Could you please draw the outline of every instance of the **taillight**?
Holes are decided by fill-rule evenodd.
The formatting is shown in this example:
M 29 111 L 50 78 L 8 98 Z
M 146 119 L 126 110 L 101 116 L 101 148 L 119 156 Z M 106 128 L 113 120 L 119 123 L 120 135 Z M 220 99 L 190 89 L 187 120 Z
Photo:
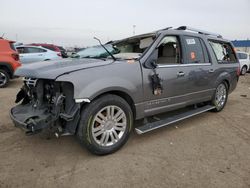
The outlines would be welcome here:
M 238 66 L 237 71 L 237 76 L 240 76 L 240 66 Z
M 12 57 L 15 61 L 19 61 L 19 54 L 14 53 L 10 55 L 12 56 Z

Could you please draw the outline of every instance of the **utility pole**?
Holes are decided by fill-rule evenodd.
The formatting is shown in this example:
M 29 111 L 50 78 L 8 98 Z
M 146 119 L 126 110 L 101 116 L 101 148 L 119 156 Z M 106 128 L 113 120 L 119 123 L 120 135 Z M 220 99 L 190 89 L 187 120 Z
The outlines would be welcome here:
M 133 35 L 135 35 L 135 33 L 136 25 L 133 25 Z

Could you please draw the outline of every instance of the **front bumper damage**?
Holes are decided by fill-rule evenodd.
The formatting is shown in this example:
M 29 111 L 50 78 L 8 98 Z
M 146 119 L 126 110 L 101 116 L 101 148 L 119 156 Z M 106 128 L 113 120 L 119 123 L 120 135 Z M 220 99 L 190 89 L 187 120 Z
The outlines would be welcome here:
M 73 88 L 72 84 L 68 83 L 57 83 L 50 81 L 39 80 L 35 84 L 32 82 L 33 86 L 31 87 L 26 83 L 17 95 L 16 103 L 23 101 L 14 107 L 10 111 L 10 116 L 15 126 L 20 128 L 26 131 L 26 135 L 30 135 L 38 133 L 46 129 L 52 132 L 56 133 L 56 135 L 67 134 L 75 134 L 76 129 L 78 122 L 80 118 L 80 104 L 75 103 L 73 99 Z
M 14 107 L 10 110 L 10 116 L 15 126 L 20 128 L 27 132 L 25 133 L 28 134 L 34 134 L 39 132 L 46 128 L 48 128 L 53 121 L 53 119 L 50 113 L 47 113 L 45 109 L 38 109 L 34 108 L 31 104 L 27 104 L 25 105 L 18 105 Z

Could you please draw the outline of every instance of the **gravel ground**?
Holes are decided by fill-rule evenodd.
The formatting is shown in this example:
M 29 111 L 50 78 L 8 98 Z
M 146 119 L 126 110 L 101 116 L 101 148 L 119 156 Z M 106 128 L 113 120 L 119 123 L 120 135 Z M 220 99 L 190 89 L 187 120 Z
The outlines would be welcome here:
M 229 97 L 227 105 L 223 111 L 219 113 L 214 113 L 208 112 L 161 129 L 140 136 L 133 133 L 128 142 L 122 149 L 111 155 L 100 157 L 92 155 L 79 145 L 74 137 L 66 137 L 46 139 L 40 135 L 30 136 L 25 136 L 23 132 L 13 126 L 8 114 L 21 83 L 20 79 L 14 80 L 10 83 L 9 87 L 4 89 L 0 89 L 0 187 L 23 187 L 27 188 L 32 187 L 101 187 L 220 187 L 231 188 L 250 187 L 250 73 L 248 75 L 241 77 L 237 88 Z

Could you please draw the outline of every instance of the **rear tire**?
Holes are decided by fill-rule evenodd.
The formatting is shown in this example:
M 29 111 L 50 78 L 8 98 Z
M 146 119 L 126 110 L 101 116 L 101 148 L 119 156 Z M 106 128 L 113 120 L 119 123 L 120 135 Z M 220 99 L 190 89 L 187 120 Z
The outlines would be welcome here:
M 214 107 L 216 108 L 211 111 L 215 112 L 220 112 L 225 106 L 227 102 L 228 96 L 228 87 L 226 83 L 224 82 L 223 82 L 219 84 L 216 89 L 212 100 L 212 105 L 216 106 Z
M 0 69 L 0 88 L 3 88 L 7 86 L 9 82 L 10 77 L 8 73 L 4 70 Z
M 241 70 L 241 75 L 245 75 L 247 72 L 247 67 L 248 66 L 244 65 Z
M 116 151 L 122 147 L 127 141 L 133 125 L 133 114 L 131 109 L 128 103 L 122 98 L 118 96 L 109 94 L 96 99 L 82 108 L 81 117 L 78 127 L 77 134 L 78 139 L 82 145 L 86 147 L 91 153 L 98 155 L 104 155 L 112 153 Z

